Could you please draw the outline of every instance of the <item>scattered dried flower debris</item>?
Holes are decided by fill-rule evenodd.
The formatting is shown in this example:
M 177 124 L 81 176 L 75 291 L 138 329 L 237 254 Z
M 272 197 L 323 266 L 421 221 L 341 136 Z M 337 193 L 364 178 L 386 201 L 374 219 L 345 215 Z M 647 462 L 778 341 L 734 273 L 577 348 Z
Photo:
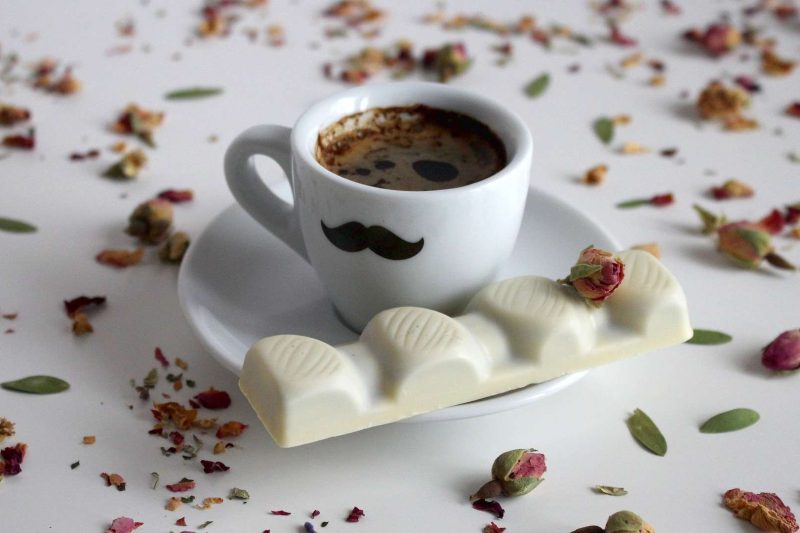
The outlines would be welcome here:
M 764 73 L 771 76 L 785 76 L 791 73 L 794 69 L 796 65 L 796 61 L 786 59 L 779 56 L 771 49 L 764 49 L 761 54 L 761 68 Z
M 613 496 L 622 496 L 628 494 L 628 491 L 622 487 L 618 487 L 603 485 L 597 485 L 593 487 L 592 486 L 592 490 L 599 494 L 603 494 Z
M 72 331 L 77 337 L 93 331 L 93 327 L 89 321 L 86 312 L 87 308 L 92 308 L 104 306 L 106 302 L 106 298 L 102 296 L 89 297 L 85 296 L 80 296 L 70 300 L 65 300 L 64 303 L 67 316 L 72 319 Z
M 137 522 L 132 519 L 128 517 L 118 517 L 112 521 L 111 526 L 107 529 L 105 533 L 130 533 L 141 526 L 144 522 Z
M 621 202 L 615 205 L 617 208 L 626 209 L 639 207 L 647 205 L 658 207 L 663 207 L 674 203 L 674 197 L 672 193 L 663 193 L 647 198 L 634 199 Z
M 209 390 L 202 392 L 194 396 L 194 399 L 203 407 L 209 409 L 216 410 L 228 408 L 231 404 L 231 399 L 229 394 L 225 391 L 214 389 L 212 386 Z
M 763 228 L 766 231 L 772 235 L 777 235 L 782 232 L 787 222 L 780 210 L 774 209 L 767 215 L 759 220 L 757 224 Z
M 582 183 L 589 185 L 599 185 L 603 183 L 607 175 L 608 170 L 608 166 L 604 164 L 600 164 L 593 167 L 586 171 L 584 175 L 581 180 Z
M 676 4 L 670 0 L 661 0 L 660 5 L 664 14 L 669 15 L 675 16 L 680 15 L 682 11 L 680 7 Z
M 763 349 L 761 361 L 764 366 L 770 370 L 783 371 L 792 371 L 800 369 L 800 329 L 786 330 L 778 336 Z
M 738 30 L 729 24 L 725 23 L 714 23 L 709 25 L 704 29 L 693 28 L 687 31 L 683 34 L 684 38 L 700 47 L 713 57 L 719 57 L 728 53 L 736 49 L 742 43 L 742 35 Z
M 214 505 L 224 503 L 224 499 L 220 497 L 208 497 L 203 499 L 202 503 L 194 506 L 195 509 L 202 510 L 206 510 L 210 508 Z
M 504 532 L 507 528 L 500 527 L 493 522 L 490 523 L 483 527 L 482 533 L 500 533 Z
M 139 264 L 143 258 L 144 254 L 144 248 L 138 248 L 134 250 L 116 249 L 106 249 L 97 254 L 96 261 L 103 264 L 119 268 L 124 268 Z
M 36 134 L 34 128 L 29 129 L 27 134 L 13 134 L 2 137 L 2 145 L 9 148 L 24 150 L 34 150 L 36 143 Z
M 0 450 L 0 482 L 3 476 L 15 476 L 21 473 L 22 469 L 21 466 L 24 460 L 27 450 L 27 443 L 17 443 L 16 445 L 7 447 Z
M 543 73 L 531 81 L 525 88 L 525 94 L 531 98 L 535 98 L 544 93 L 549 86 L 550 82 L 550 75 L 547 73 Z
M 185 492 L 196 488 L 196 481 L 186 478 L 182 478 L 179 482 L 171 484 L 166 485 L 166 489 L 172 492 Z
M 609 144 L 613 140 L 616 121 L 607 117 L 600 117 L 593 122 L 593 129 L 597 137 L 605 144 Z
M 59 66 L 56 60 L 50 58 L 46 58 L 37 63 L 33 68 L 32 81 L 32 86 L 55 94 L 66 95 L 73 94 L 81 90 L 81 82 L 74 77 L 71 66 L 60 69 L 59 75 Z
M 424 70 L 431 72 L 435 74 L 439 82 L 445 83 L 451 79 L 464 73 L 471 65 L 473 60 L 467 55 L 466 45 L 462 42 L 446 44 L 439 48 L 427 49 L 424 53 L 422 60 L 422 66 Z
M 230 421 L 223 424 L 217 429 L 216 436 L 219 439 L 237 437 L 241 435 L 248 426 L 249 425 L 236 421 Z
M 119 491 L 126 491 L 126 483 L 122 476 L 118 474 L 114 473 L 109 474 L 104 472 L 99 475 L 105 480 L 105 482 L 107 487 L 113 486 Z
M 565 279 L 556 280 L 560 283 L 572 286 L 580 296 L 593 305 L 601 305 L 619 286 L 624 278 L 624 263 L 610 252 L 589 245 L 580 254 L 576 264 L 572 266 L 569 274 Z
M 209 520 L 198 525 L 197 528 L 199 529 L 203 529 L 212 524 L 214 522 Z M 215 501 L 214 503 L 216 503 Z
M 519 496 L 529 493 L 543 481 L 542 477 L 546 469 L 545 456 L 533 449 L 515 449 L 503 453 L 496 458 L 491 468 L 492 480 L 486 483 L 474 494 L 470 496 L 470 500 L 493 498 L 501 494 L 505 496 Z
M 291 515 L 291 512 L 288 512 L 284 510 L 271 510 L 270 513 L 271 515 L 286 516 Z
M 139 204 L 129 217 L 129 223 L 126 231 L 128 234 L 137 238 L 144 244 L 157 244 L 162 242 L 168 238 L 172 226 L 173 216 L 173 209 L 172 204 L 168 201 L 159 199 L 155 199 Z
M 174 264 L 179 264 L 181 263 L 190 244 L 190 239 L 188 233 L 181 231 L 177 231 L 167 239 L 167 240 L 159 251 L 159 257 L 162 262 Z
M 472 502 L 472 507 L 477 510 L 484 511 L 494 514 L 498 519 L 502 519 L 505 513 L 505 511 L 502 507 L 499 502 L 483 499 L 479 499 Z
M 100 156 L 100 149 L 91 149 L 85 152 L 72 152 L 69 156 L 70 161 L 83 161 L 89 159 L 94 159 Z
M 247 490 L 238 488 L 232 488 L 229 495 L 228 499 L 245 500 L 249 500 L 250 498 L 249 492 Z M 311 517 L 314 518 L 314 516 Z
M 208 474 L 216 472 L 222 472 L 230 470 L 230 467 L 219 461 L 200 460 L 201 464 L 203 468 L 204 473 Z
M 3 442 L 7 438 L 11 437 L 15 435 L 15 423 L 8 419 L 4 417 L 0 417 L 0 442 Z
M 637 142 L 633 141 L 627 141 L 620 147 L 620 153 L 626 155 L 638 155 L 648 153 L 650 152 L 650 149 L 644 146 Z
M 786 109 L 786 114 L 793 117 L 800 118 L 800 101 L 791 102 Z
M 626 47 L 636 46 L 639 42 L 637 40 L 624 34 L 621 30 L 618 24 L 611 19 L 608 24 L 609 33 L 608 40 L 611 43 L 619 46 Z
M 743 198 L 752 197 L 754 194 L 754 189 L 744 182 L 734 179 L 726 180 L 722 185 L 712 187 L 710 192 L 714 199 L 721 200 L 735 198 Z
M 147 163 L 147 155 L 140 149 L 135 149 L 124 154 L 118 161 L 107 168 L 103 175 L 112 179 L 125 180 L 131 180 L 136 178 Z
M 82 444 L 87 445 L 92 445 L 96 443 L 96 436 L 92 435 L 87 435 L 82 437 Z
M 193 200 L 194 194 L 192 189 L 185 189 L 181 190 L 175 189 L 167 189 L 160 192 L 157 196 L 158 199 L 166 200 L 174 204 L 187 202 Z
M 723 496 L 723 503 L 739 518 L 750 521 L 753 525 L 763 530 L 784 533 L 794 533 L 798 531 L 798 525 L 794 515 L 788 506 L 774 493 L 754 493 L 735 488 L 727 491 Z
M 750 104 L 750 99 L 747 93 L 736 87 L 727 87 L 719 81 L 711 81 L 703 90 L 698 98 L 696 106 L 701 118 L 708 120 L 718 120 L 722 122 L 726 130 L 737 131 L 758 128 L 758 123 L 754 120 L 743 116 L 742 111 Z
M 150 147 L 155 147 L 153 136 L 153 130 L 162 124 L 164 116 L 164 112 L 149 111 L 131 102 L 122 112 L 111 127 L 113 132 L 125 135 L 134 135 Z
M 30 120 L 31 116 L 30 110 L 26 108 L 11 105 L 0 102 L 0 125 L 8 127 L 16 125 L 16 124 Z
M 158 422 L 156 427 L 160 429 L 164 427 L 170 423 L 174 425 L 177 429 L 185 431 L 191 428 L 197 416 L 197 409 L 188 409 L 176 402 L 167 402 L 159 404 L 155 403 L 151 412 Z
M 347 517 L 345 522 L 359 522 L 365 515 L 364 511 L 358 507 L 354 506 Z

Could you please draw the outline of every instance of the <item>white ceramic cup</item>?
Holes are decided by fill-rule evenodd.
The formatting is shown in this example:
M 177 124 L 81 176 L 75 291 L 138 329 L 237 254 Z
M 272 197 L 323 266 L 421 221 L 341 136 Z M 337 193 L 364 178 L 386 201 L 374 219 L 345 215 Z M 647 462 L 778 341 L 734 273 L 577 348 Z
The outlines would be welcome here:
M 307 110 L 292 128 L 276 125 L 253 126 L 239 135 L 228 148 L 224 164 L 228 185 L 238 203 L 257 221 L 312 264 L 343 321 L 359 332 L 376 313 L 389 308 L 408 305 L 426 307 L 450 314 L 458 312 L 477 291 L 493 280 L 512 251 L 524 211 L 532 156 L 532 138 L 526 126 L 515 114 L 488 98 L 438 83 L 397 82 L 353 88 L 323 99 Z M 454 111 L 471 116 L 489 126 L 503 142 L 507 153 L 507 165 L 492 177 L 461 187 L 430 191 L 408 191 L 384 189 L 358 183 L 339 176 L 323 167 L 314 157 L 319 132 L 345 116 L 378 107 L 404 106 L 416 104 Z M 377 225 L 419 248 L 411 258 L 388 259 L 368 248 L 348 252 L 333 244 L 323 227 L 334 228 L 350 223 L 360 223 L 370 234 Z M 255 170 L 252 157 L 260 154 L 272 158 L 283 168 L 291 185 L 294 203 L 287 203 L 272 192 Z

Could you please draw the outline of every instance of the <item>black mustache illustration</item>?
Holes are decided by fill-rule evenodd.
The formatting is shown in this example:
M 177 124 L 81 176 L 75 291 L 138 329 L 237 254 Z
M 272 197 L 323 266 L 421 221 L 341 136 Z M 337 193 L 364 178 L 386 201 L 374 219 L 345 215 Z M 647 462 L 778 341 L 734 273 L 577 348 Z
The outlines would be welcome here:
M 348 252 L 357 252 L 367 248 L 383 258 L 393 260 L 403 260 L 411 258 L 420 252 L 424 245 L 424 238 L 416 242 L 408 242 L 402 239 L 389 230 L 381 226 L 373 226 L 367 227 L 356 221 L 346 223 L 334 228 L 330 228 L 321 220 L 321 226 L 324 234 L 333 245 L 341 250 Z

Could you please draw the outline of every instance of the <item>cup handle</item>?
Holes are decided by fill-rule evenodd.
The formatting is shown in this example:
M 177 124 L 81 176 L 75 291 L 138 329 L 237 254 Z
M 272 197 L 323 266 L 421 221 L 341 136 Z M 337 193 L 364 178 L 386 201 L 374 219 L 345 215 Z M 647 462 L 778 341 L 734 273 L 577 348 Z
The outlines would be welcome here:
M 289 246 L 304 259 L 308 259 L 300 228 L 295 206 L 279 198 L 264 182 L 254 166 L 253 155 L 263 155 L 271 158 L 281 166 L 293 190 L 291 144 L 291 128 L 277 125 L 258 125 L 250 128 L 241 133 L 227 149 L 224 160 L 224 167 L 227 183 L 235 199 L 251 217 Z

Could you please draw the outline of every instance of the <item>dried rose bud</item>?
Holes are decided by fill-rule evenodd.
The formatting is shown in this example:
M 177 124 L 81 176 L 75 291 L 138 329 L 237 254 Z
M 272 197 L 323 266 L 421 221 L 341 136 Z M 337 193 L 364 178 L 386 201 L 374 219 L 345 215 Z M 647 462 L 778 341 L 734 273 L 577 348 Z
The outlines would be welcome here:
M 129 224 L 126 232 L 131 235 L 138 238 L 145 244 L 157 244 L 165 240 L 168 236 L 172 225 L 173 215 L 173 208 L 171 203 L 167 201 L 158 199 L 153 199 L 138 205 L 129 218 Z
M 622 261 L 611 253 L 604 250 L 589 246 L 582 251 L 577 262 L 571 269 L 569 276 L 565 279 L 558 281 L 562 283 L 572 285 L 580 295 L 593 304 L 599 305 L 609 297 L 621 283 L 624 277 L 624 265 Z
M 754 493 L 735 488 L 727 491 L 723 497 L 723 503 L 740 518 L 751 522 L 754 526 L 766 531 L 782 533 L 796 533 L 799 529 L 796 519 L 789 507 L 785 505 L 775 493 Z
M 423 68 L 429 71 L 435 72 L 440 82 L 446 82 L 450 79 L 463 73 L 471 66 L 472 59 L 468 57 L 465 45 L 461 43 L 449 44 L 437 49 L 429 49 L 425 51 L 422 62 Z
M 119 161 L 112 165 L 104 172 L 104 176 L 116 179 L 128 180 L 136 178 L 141 170 L 147 164 L 147 155 L 140 149 L 136 149 L 125 154 Z
M 768 345 L 763 349 L 762 358 L 762 364 L 766 367 L 772 370 L 795 370 L 800 369 L 800 328 L 783 332 Z
M 765 49 L 761 55 L 761 68 L 764 73 L 773 76 L 784 76 L 790 74 L 796 65 L 796 62 L 779 57 L 775 52 L 769 49 Z
M 723 225 L 717 230 L 719 250 L 736 264 L 742 267 L 751 269 L 758 268 L 764 259 L 774 266 L 786 269 L 794 269 L 793 265 L 781 257 L 774 253 L 770 234 L 760 224 L 743 221 Z
M 495 459 L 492 468 L 492 480 L 483 485 L 470 499 L 475 500 L 495 497 L 501 494 L 507 496 L 519 496 L 529 493 L 541 483 L 543 474 L 546 470 L 545 456 L 533 449 L 517 449 L 503 453 Z
M 721 186 L 716 186 L 712 187 L 711 192 L 714 198 L 718 200 L 734 198 L 742 198 L 754 196 L 754 189 L 745 183 L 735 179 L 725 181 Z
M 605 528 L 605 533 L 655 533 L 655 529 L 636 514 L 630 511 L 620 511 L 609 516 Z
M 704 30 L 693 29 L 688 31 L 683 35 L 686 39 L 702 47 L 706 52 L 715 57 L 721 56 L 735 49 L 741 44 L 742 38 L 741 34 L 729 24 L 720 23 L 710 25 Z
M 169 238 L 159 252 L 160 259 L 164 262 L 177 264 L 181 262 L 190 244 L 190 240 L 188 234 L 182 231 L 178 231 L 169 237 Z
M 600 164 L 591 168 L 585 173 L 583 177 L 582 182 L 588 185 L 598 185 L 604 182 L 608 171 L 608 167 L 604 164 Z
M 28 109 L 0 103 L 0 125 L 5 126 L 12 126 L 17 124 L 17 123 L 26 121 L 30 119 L 31 114 Z

